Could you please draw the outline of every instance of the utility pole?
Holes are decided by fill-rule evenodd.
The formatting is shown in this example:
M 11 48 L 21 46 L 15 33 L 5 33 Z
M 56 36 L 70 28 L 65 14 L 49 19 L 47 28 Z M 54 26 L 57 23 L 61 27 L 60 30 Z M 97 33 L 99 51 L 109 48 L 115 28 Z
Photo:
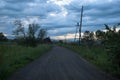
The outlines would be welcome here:
M 65 41 L 66 44 L 67 42 L 66 37 L 67 39 L 67 35 L 68 34 L 64 35 Z
M 83 7 L 82 5 L 81 12 L 80 22 L 79 33 L 79 46 L 81 42 L 81 33 L 82 23 L 83 11 Z
M 79 21 L 76 26 L 76 31 L 75 35 L 74 42 L 75 43 L 77 35 L 78 28 L 79 26 Z

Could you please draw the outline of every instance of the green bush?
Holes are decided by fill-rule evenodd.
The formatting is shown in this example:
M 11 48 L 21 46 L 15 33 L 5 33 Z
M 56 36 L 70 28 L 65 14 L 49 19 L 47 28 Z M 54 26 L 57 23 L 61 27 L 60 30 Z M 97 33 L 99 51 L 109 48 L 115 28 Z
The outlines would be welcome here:
M 112 30 L 108 25 L 105 25 L 106 27 L 107 32 L 105 34 L 105 43 L 106 49 L 108 53 L 109 57 L 109 60 L 114 64 L 118 65 L 119 69 L 120 67 L 120 29 L 117 33 L 115 26 Z

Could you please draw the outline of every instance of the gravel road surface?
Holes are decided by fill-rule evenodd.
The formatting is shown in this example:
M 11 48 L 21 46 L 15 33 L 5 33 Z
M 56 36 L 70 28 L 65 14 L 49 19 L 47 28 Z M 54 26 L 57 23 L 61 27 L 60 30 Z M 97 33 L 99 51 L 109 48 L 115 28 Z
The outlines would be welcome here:
M 42 56 L 38 59 L 27 65 L 21 69 L 19 70 L 8 79 L 9 80 L 117 80 L 99 70 L 94 66 L 89 63 L 85 60 L 83 59 L 77 54 L 65 48 L 56 46 L 57 47 L 55 47 L 49 52 Z

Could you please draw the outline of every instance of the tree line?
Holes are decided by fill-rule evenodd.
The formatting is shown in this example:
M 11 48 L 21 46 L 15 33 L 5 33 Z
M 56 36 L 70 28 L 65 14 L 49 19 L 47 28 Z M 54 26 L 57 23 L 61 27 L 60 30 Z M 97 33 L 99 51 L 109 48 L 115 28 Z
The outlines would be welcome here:
M 14 22 L 15 28 L 12 33 L 13 33 L 13 34 L 15 37 L 13 41 L 17 43 L 19 45 L 26 46 L 35 47 L 39 44 L 46 43 L 51 43 L 51 41 L 50 37 L 47 36 L 47 30 L 41 28 L 39 24 L 34 23 L 30 24 L 27 26 L 26 27 L 28 28 L 25 28 L 25 27 L 21 20 L 17 20 Z M 7 39 L 7 38 L 1 31 L 0 36 L 0 42 L 4 42 L 3 41 L 5 42 Z
M 15 23 L 16 28 L 13 32 L 13 34 L 14 34 L 16 38 L 15 38 L 18 44 L 26 46 L 30 46 L 34 47 L 38 45 L 40 43 L 48 42 L 49 44 L 51 42 L 50 37 L 47 37 L 47 30 L 40 28 L 39 24 L 37 24 L 33 23 L 28 25 L 28 28 L 25 29 L 25 28 L 21 21 L 20 20 L 16 20 Z

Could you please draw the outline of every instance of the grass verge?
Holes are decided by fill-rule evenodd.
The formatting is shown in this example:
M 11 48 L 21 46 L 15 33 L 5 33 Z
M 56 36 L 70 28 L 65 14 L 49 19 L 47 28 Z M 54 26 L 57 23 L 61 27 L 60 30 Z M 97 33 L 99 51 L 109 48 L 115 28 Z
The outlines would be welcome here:
M 4 80 L 6 79 L 17 70 L 22 67 L 26 65 L 28 63 L 34 60 L 42 55 L 51 49 L 53 47 L 50 45 L 41 45 L 39 46 L 34 48 L 30 47 L 17 46 L 13 45 L 11 46 L 5 45 L 1 45 L 0 48 L 0 80 Z
M 111 74 L 116 77 L 120 79 L 120 68 L 116 65 L 111 63 L 113 62 L 110 62 L 109 57 L 107 54 L 107 53 L 104 47 L 102 46 L 88 46 L 90 47 L 86 46 L 81 46 L 73 45 L 75 46 L 71 45 L 61 45 L 61 46 L 65 47 L 74 51 L 84 58 L 91 63 L 95 65 L 100 69 L 101 69 L 107 73 Z

